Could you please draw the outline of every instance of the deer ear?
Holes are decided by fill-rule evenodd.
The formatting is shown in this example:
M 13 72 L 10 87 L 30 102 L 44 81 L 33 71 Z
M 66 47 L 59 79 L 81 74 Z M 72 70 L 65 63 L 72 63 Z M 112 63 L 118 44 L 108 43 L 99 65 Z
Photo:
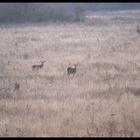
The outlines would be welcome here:
M 79 64 L 79 63 L 80 62 L 76 63 L 76 66 L 80 65 Z
M 72 62 L 68 61 L 68 65 L 71 65 L 71 63 Z

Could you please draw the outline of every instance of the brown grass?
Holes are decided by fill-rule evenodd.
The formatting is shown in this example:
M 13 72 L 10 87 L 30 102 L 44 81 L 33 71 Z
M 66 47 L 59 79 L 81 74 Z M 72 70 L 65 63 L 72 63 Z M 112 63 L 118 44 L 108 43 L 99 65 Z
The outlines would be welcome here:
M 0 28 L 0 36 L 1 40 L 0 45 L 0 120 L 0 136 L 74 136 L 121 136 L 136 137 L 140 136 L 140 80 L 140 45 L 140 37 L 136 30 L 136 24 L 129 24 L 106 26 L 94 26 L 71 24 L 67 24 L 65 25 L 31 25 L 18 27 L 4 28 Z M 75 76 L 68 76 L 66 71 L 69 63 L 73 64 L 78 63 L 77 72 Z M 33 64 L 37 64 L 42 60 L 47 60 L 42 70 L 34 71 L 31 68 Z M 20 90 L 14 90 L 14 85 L 16 81 L 20 84 Z

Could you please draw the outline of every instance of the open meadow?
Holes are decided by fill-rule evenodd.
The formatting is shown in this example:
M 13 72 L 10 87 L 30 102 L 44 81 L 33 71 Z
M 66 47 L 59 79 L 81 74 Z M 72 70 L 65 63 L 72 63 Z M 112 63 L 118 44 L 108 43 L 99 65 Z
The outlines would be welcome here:
M 136 31 L 137 23 L 130 22 L 130 23 L 106 25 L 102 25 L 98 26 L 93 24 L 86 23 L 46 24 L 30 24 L 10 26 L 0 26 L 0 136 L 13 136 L 17 137 L 28 136 L 53 136 L 51 137 L 60 136 L 78 136 L 82 137 L 97 136 L 118 136 L 122 137 L 126 136 L 131 137 L 136 137 L 140 136 L 140 33 Z M 67 68 L 75 64 L 78 64 L 76 73 L 68 75 L 67 72 Z M 40 64 L 40 61 L 46 61 L 41 69 L 33 69 L 31 65 Z M 15 87 L 15 83 L 19 83 L 19 88 Z

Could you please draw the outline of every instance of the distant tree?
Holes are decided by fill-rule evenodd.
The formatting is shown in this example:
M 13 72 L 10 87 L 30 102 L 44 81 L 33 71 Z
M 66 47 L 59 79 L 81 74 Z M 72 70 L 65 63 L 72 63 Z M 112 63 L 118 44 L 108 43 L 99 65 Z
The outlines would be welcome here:
M 31 3 L 10 3 L 6 4 L 0 4 L 0 22 L 10 22 L 8 23 L 15 22 L 35 22 L 50 21 L 55 22 L 60 21 L 58 22 L 69 21 L 82 21 L 84 18 L 85 6 L 88 4 L 53 4 Z
M 84 19 L 84 13 L 85 9 L 84 6 L 79 4 L 79 5 L 76 6 L 74 10 L 74 20 L 77 21 L 83 21 Z
M 26 21 L 28 20 L 28 14 L 30 9 L 30 5 L 27 3 L 22 3 L 18 5 L 20 9 L 19 10 L 19 14 L 20 18 L 19 16 L 20 21 L 23 21 L 21 22 Z

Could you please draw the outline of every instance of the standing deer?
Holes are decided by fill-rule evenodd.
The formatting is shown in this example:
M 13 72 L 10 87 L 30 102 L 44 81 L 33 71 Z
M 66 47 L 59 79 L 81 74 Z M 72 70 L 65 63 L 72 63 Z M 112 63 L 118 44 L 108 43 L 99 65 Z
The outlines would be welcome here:
M 73 74 L 74 75 L 76 73 L 78 64 L 74 64 L 74 68 L 72 67 L 68 67 L 67 69 L 67 73 L 68 75 Z
M 41 61 L 41 64 L 39 65 L 32 65 L 32 69 L 40 69 L 45 65 L 43 64 L 47 61 Z

